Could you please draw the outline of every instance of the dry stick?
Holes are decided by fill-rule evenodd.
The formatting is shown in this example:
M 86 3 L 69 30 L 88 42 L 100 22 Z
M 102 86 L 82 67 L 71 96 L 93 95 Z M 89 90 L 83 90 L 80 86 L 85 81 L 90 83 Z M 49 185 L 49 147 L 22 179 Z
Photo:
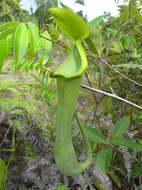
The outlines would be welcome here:
M 47 40 L 57 44 L 58 45 L 64 48 L 66 48 L 66 46 L 57 41 L 53 40 L 50 39 L 41 35 L 39 36 Z
M 121 30 L 130 22 L 137 16 L 142 13 L 142 12 L 139 13 L 129 19 L 128 20 L 128 21 L 123 24 L 122 25 L 119 30 L 115 33 L 110 43 L 110 44 L 107 49 L 106 52 L 105 59 L 107 57 L 110 49 L 114 40 Z
M 104 92 L 104 91 L 89 87 L 85 85 L 81 84 L 81 87 L 95 92 L 100 93 L 107 96 L 114 98 L 126 103 L 127 104 L 128 104 L 137 108 L 141 110 L 142 110 L 142 107 L 134 103 L 120 97 L 115 94 L 107 93 L 109 92 Z

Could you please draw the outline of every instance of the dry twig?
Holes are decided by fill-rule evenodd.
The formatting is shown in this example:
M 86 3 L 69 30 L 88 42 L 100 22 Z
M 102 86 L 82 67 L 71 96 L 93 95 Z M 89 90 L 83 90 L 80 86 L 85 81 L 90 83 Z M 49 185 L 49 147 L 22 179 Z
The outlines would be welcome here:
M 115 94 L 107 93 L 109 92 L 104 92 L 104 91 L 93 88 L 87 86 L 82 84 L 81 87 L 95 92 L 100 93 L 107 96 L 114 98 L 126 103 L 127 104 L 139 109 L 142 110 L 142 107 L 134 103 L 120 97 Z

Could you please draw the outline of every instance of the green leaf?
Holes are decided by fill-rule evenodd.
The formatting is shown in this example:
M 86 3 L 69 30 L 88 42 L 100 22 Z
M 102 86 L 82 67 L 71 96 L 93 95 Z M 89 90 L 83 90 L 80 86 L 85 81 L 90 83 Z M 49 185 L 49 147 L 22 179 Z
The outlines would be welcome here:
M 60 34 L 59 30 L 57 30 L 57 27 L 52 26 L 54 25 L 50 25 L 49 29 L 49 33 L 52 39 L 53 40 L 57 40 L 55 41 L 59 40 Z
M 102 135 L 99 131 L 95 129 L 90 126 L 86 125 L 84 125 L 84 129 L 86 133 L 86 134 L 90 140 L 98 143 L 102 143 L 107 144 L 108 143 L 106 137 L 105 139 L 104 135 Z
M 116 139 L 121 137 L 127 130 L 129 126 L 130 122 L 130 117 L 128 116 L 126 117 L 124 117 L 117 122 L 114 127 L 112 131 L 112 139 Z
M 28 24 L 30 35 L 30 55 L 32 58 L 38 49 L 40 44 L 40 40 L 39 31 L 38 27 L 34 24 L 30 22 Z
M 88 26 L 85 22 L 84 20 L 71 10 L 67 8 L 52 8 L 48 10 L 54 17 L 55 21 L 57 25 L 64 34 L 64 35 L 73 40 L 77 40 L 86 38 L 89 34 L 89 31 Z
M 13 34 L 10 34 L 10 36 L 9 34 L 5 40 L 5 58 L 9 58 L 8 57 L 12 48 L 12 44 Z
M 109 14 L 106 14 L 99 16 L 95 18 L 88 23 L 90 25 L 88 26 L 97 27 L 100 23 L 100 22 Z
M 1 39 L 3 40 L 0 40 L 0 73 L 2 69 L 2 65 L 4 61 L 5 57 L 5 39 Z
M 29 41 L 28 36 L 28 31 L 25 25 L 26 24 L 20 23 L 15 32 L 14 41 L 14 58 L 17 64 L 18 62 L 18 65 L 24 56 L 25 56 L 27 49 Z
M 100 115 L 111 112 L 113 108 L 112 101 L 112 99 L 107 96 L 105 96 L 100 103 L 98 107 L 98 111 L 99 115 Z
M 70 189 L 66 186 L 64 185 L 60 185 L 56 187 L 56 190 L 68 190 Z
M 111 51 L 119 53 L 121 53 L 122 49 L 122 45 L 121 45 L 120 41 L 113 41 L 112 48 L 111 46 Z
M 126 147 L 134 149 L 141 151 L 142 151 L 142 146 L 141 145 L 136 143 L 130 139 L 128 138 L 119 138 L 117 139 L 112 139 L 112 144 L 113 144 Z
M 6 184 L 7 174 L 7 168 L 3 160 L 0 158 L 0 190 L 4 190 L 5 182 Z
M 1 25 L 0 26 L 0 31 L 6 30 L 7 29 L 12 26 L 18 26 L 19 23 L 14 21 L 15 22 L 8 22 Z
M 102 45 L 103 47 L 103 40 L 102 35 L 100 29 L 95 28 L 91 27 L 89 27 L 89 36 L 85 39 L 86 45 L 87 43 L 88 48 L 94 52 L 95 52 L 100 55 L 101 55 L 101 54 L 103 50 Z
M 5 38 L 10 34 L 14 32 L 18 24 L 14 25 L 13 25 L 8 28 L 5 30 L 1 32 L 0 33 L 0 40 Z
M 110 164 L 110 162 L 112 155 L 112 149 L 113 148 L 109 147 L 105 149 L 104 149 L 97 153 L 96 160 L 96 164 L 105 174 L 107 172 Z
M 52 42 L 51 41 L 49 41 L 51 38 L 48 32 L 46 31 L 41 34 L 41 36 L 44 36 L 40 38 L 40 47 L 38 51 L 38 57 L 39 57 L 39 61 L 40 63 L 44 63 L 47 62 L 50 56 L 51 50 L 52 50 Z M 44 39 L 43 37 L 45 37 Z M 46 37 L 47 39 L 45 39 Z M 46 40 L 49 39 L 49 40 Z

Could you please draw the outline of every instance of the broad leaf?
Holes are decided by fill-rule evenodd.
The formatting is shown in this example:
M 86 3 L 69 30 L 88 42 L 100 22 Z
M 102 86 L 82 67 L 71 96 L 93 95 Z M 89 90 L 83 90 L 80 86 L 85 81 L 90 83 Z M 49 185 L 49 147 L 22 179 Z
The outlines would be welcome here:
M 40 43 L 39 29 L 38 28 L 36 25 L 30 22 L 28 24 L 30 35 L 30 51 L 29 49 L 30 53 L 30 56 L 33 57 L 39 47 Z
M 105 149 L 104 149 L 97 153 L 96 159 L 96 163 L 99 168 L 105 173 L 107 172 L 110 164 L 110 162 L 112 155 L 112 149 L 113 148 L 109 147 Z
M 21 23 L 17 28 L 15 32 L 14 41 L 14 58 L 17 64 L 18 62 L 18 65 L 24 56 L 25 56 L 27 49 L 29 41 L 28 36 L 28 31 L 25 25 L 26 24 Z
M 1 25 L 0 26 L 0 31 L 6 30 L 7 29 L 12 26 L 18 26 L 19 23 L 17 22 L 7 22 L 9 23 L 5 23 Z
M 5 39 L 1 39 L 3 40 L 0 40 L 0 72 L 1 72 L 3 61 L 4 63 L 5 55 Z
M 41 64 L 45 64 L 48 60 L 49 59 L 52 47 L 52 43 L 53 42 L 49 41 L 51 38 L 48 32 L 46 31 L 42 33 L 41 36 L 44 36 L 40 38 L 40 47 L 38 51 L 38 54 L 39 60 Z M 49 40 L 47 40 L 48 38 Z
M 112 48 L 111 46 L 111 51 L 119 53 L 121 53 L 121 52 L 123 49 L 121 44 L 120 41 L 113 41 Z
M 87 43 L 88 48 L 94 52 L 95 52 L 100 55 L 101 55 L 101 54 L 103 50 L 102 45 L 103 47 L 103 40 L 102 35 L 100 29 L 95 28 L 91 27 L 89 27 L 89 36 L 85 39 L 86 45 Z
M 103 135 L 97 130 L 87 125 L 84 125 L 84 129 L 86 133 L 86 134 L 90 140 L 98 143 L 102 143 L 107 144 L 107 140 L 104 135 Z
M 88 23 L 90 25 L 88 26 L 97 27 L 101 22 L 101 21 L 109 14 L 106 14 L 99 16 L 95 18 Z
M 117 122 L 114 127 L 112 131 L 112 139 L 116 139 L 121 137 L 127 130 L 129 126 L 130 122 L 130 117 L 126 116 L 128 117 L 124 117 Z
M 141 145 L 136 143 L 130 139 L 128 138 L 117 138 L 119 139 L 114 139 L 112 140 L 112 144 L 119 145 L 119 146 L 123 146 L 134 149 L 141 151 L 142 151 L 142 146 Z
M 6 184 L 7 174 L 7 168 L 3 160 L 0 158 L 0 190 L 4 190 L 5 182 Z
M 18 24 L 14 24 L 14 25 L 9 26 L 7 29 L 1 32 L 0 33 L 0 40 L 6 38 L 9 34 L 13 33 L 16 29 Z
M 85 22 L 84 20 L 71 10 L 67 8 L 52 8 L 48 10 L 54 17 L 55 21 L 57 25 L 65 35 L 66 36 L 71 39 L 76 40 L 82 39 L 86 38 L 89 34 L 89 31 L 88 26 Z
M 10 36 L 9 34 L 5 40 L 5 58 L 9 58 L 8 57 L 12 48 L 12 44 L 13 34 L 10 34 Z
M 111 112 L 113 108 L 112 101 L 112 99 L 106 96 L 105 96 L 100 103 L 98 107 L 98 112 L 100 115 Z

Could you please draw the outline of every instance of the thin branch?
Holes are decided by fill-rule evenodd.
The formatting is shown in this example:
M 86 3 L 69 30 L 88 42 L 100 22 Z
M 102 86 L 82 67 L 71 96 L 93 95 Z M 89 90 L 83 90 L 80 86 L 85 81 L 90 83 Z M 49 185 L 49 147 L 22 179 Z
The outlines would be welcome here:
M 93 88 L 87 86 L 82 84 L 81 87 L 95 92 L 100 93 L 107 96 L 114 98 L 126 103 L 127 104 L 137 108 L 141 110 L 142 110 L 142 107 L 134 103 L 120 97 L 115 94 L 113 94 L 100 90 Z
M 142 87 L 142 84 L 141 84 L 126 76 L 114 68 L 103 59 L 101 57 L 97 56 L 103 63 L 114 71 L 120 75 L 124 78 L 128 80 L 136 85 L 140 87 Z
M 114 68 L 101 57 L 95 54 L 96 55 L 88 55 L 94 57 L 95 57 L 100 60 L 107 66 L 115 72 L 120 75 L 124 78 L 136 85 L 142 88 L 142 84 L 141 84 L 126 76 Z
M 56 43 L 58 42 L 54 40 L 52 40 L 50 39 L 41 35 L 40 36 L 40 37 L 45 39 L 51 42 Z
M 66 46 L 62 44 L 58 41 L 52 40 L 48 38 L 41 35 L 39 36 L 45 39 L 58 45 L 64 48 L 68 48 Z

